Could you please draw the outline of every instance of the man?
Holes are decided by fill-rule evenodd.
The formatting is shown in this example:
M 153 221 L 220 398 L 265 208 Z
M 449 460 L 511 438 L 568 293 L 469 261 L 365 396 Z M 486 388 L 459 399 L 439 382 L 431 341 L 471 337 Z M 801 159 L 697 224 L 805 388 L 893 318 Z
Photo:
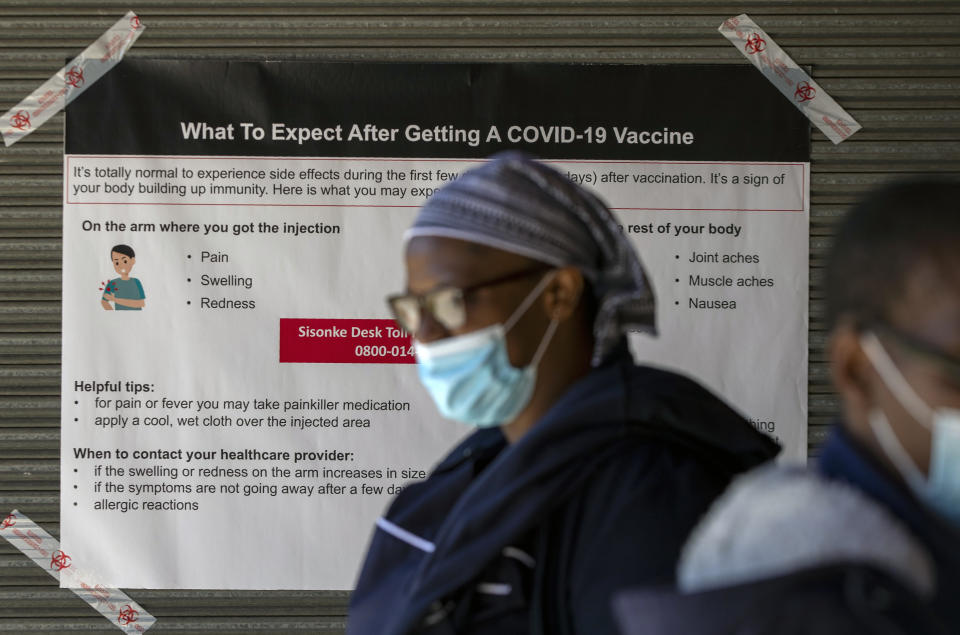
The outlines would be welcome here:
M 139 279 L 130 277 L 130 272 L 136 261 L 134 249 L 127 245 L 121 244 L 114 246 L 111 250 L 111 259 L 114 269 L 121 277 L 110 280 L 104 288 L 101 300 L 101 304 L 104 310 L 141 310 L 145 305 L 145 294 Z
M 732 476 L 774 456 L 778 447 L 701 386 L 676 374 L 634 365 L 625 342 L 627 330 L 654 331 L 655 301 L 645 271 L 609 211 L 600 201 L 547 166 L 510 152 L 469 171 L 434 194 L 421 209 L 406 241 L 407 291 L 388 300 L 399 324 L 414 336 L 419 376 L 444 416 L 478 428 L 423 481 L 406 487 L 378 522 L 351 601 L 349 634 L 452 633 L 614 633 L 609 597 L 614 589 L 632 584 L 670 581 L 684 536 Z
M 872 194 L 848 214 L 838 232 L 826 272 L 827 306 L 832 332 L 829 348 L 831 372 L 843 405 L 843 420 L 835 427 L 814 468 L 765 468 L 738 479 L 713 509 L 685 547 L 677 578 L 683 594 L 641 592 L 625 593 L 616 600 L 625 635 L 656 633 L 793 634 L 873 633 L 894 634 L 960 633 L 960 410 L 960 182 L 926 179 L 889 185 Z

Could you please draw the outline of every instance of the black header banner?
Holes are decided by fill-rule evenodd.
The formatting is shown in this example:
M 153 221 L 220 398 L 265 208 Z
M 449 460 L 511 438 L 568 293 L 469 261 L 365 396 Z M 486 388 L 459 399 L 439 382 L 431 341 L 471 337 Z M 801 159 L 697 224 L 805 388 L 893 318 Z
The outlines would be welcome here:
M 334 157 L 482 158 L 501 150 L 519 148 L 546 159 L 785 161 L 809 161 L 809 121 L 756 70 L 748 65 L 637 66 L 633 65 L 324 63 L 281 61 L 156 60 L 136 58 L 125 60 L 67 107 L 66 154 L 83 154 Z

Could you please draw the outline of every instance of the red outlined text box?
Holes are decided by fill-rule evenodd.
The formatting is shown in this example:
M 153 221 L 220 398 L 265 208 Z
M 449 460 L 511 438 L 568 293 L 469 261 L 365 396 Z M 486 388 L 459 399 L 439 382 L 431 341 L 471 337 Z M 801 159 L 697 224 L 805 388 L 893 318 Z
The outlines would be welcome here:
M 74 170 L 71 162 L 77 160 L 120 159 L 138 160 L 143 159 L 176 161 L 178 166 L 198 161 L 221 161 L 225 167 L 232 162 L 241 163 L 252 160 L 273 165 L 284 162 L 322 165 L 332 163 L 362 162 L 377 165 L 400 165 L 413 163 L 453 165 L 459 164 L 464 168 L 487 161 L 480 159 L 350 157 L 282 157 L 197 155 L 67 155 L 65 159 L 64 198 L 65 204 L 81 206 L 122 205 L 126 207 L 151 206 L 223 207 L 296 208 L 419 208 L 424 201 L 418 199 L 405 203 L 390 203 L 382 201 L 365 201 L 357 203 L 312 201 L 308 202 L 279 202 L 267 200 L 255 200 L 224 202 L 185 201 L 181 202 L 122 200 L 76 200 L 70 191 Z M 619 203 L 612 200 L 612 192 L 603 197 L 613 211 L 667 211 L 718 212 L 805 212 L 807 207 L 807 164 L 800 162 L 722 161 L 659 161 L 647 160 L 551 159 L 544 162 L 563 172 L 570 166 L 601 168 L 613 166 L 658 166 L 669 172 L 674 169 L 715 167 L 719 170 L 726 168 L 774 167 L 799 170 L 800 184 L 798 201 L 783 207 L 723 205 L 708 205 L 697 207 L 687 207 L 671 205 L 642 205 Z M 584 184 L 591 188 L 598 187 L 597 178 Z M 718 184 L 707 187 L 723 187 Z
M 411 336 L 400 329 L 392 319 L 306 319 L 282 318 L 279 324 L 279 363 L 342 363 L 411 364 L 415 363 Z

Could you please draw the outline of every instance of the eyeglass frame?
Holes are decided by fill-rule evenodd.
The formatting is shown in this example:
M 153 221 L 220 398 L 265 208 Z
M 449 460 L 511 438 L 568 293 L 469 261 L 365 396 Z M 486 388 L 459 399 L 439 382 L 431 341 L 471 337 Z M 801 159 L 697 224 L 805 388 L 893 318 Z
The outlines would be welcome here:
M 469 294 L 482 288 L 495 286 L 516 280 L 522 279 L 553 268 L 550 264 L 545 264 L 518 271 L 488 280 L 462 287 L 449 285 L 436 288 L 421 294 L 404 293 L 388 295 L 386 300 L 395 321 L 403 331 L 413 334 L 420 328 L 424 311 L 428 311 L 433 319 L 447 330 L 451 330 L 461 327 L 466 321 L 466 300 Z M 458 291 L 458 300 L 464 304 L 463 318 L 459 324 L 451 325 L 445 324 L 428 304 L 431 298 L 441 293 L 450 291 Z M 406 299 L 415 299 L 419 309 L 419 320 L 414 329 L 408 329 L 403 323 L 393 302 Z
M 933 344 L 900 328 L 894 326 L 885 320 L 875 319 L 870 321 L 867 328 L 861 327 L 861 330 L 873 330 L 880 334 L 885 334 L 889 336 L 899 344 L 914 354 L 931 361 L 943 368 L 952 376 L 960 378 L 960 359 L 942 350 Z

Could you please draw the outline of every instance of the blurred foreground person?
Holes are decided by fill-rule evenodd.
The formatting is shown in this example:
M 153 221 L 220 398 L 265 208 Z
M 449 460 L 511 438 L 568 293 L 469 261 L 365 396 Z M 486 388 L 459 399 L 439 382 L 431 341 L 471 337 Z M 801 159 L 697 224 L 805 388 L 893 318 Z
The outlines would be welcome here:
M 839 230 L 828 265 L 826 284 L 828 316 L 832 329 L 829 351 L 832 375 L 843 406 L 843 416 L 812 469 L 767 467 L 738 478 L 693 534 L 679 564 L 678 583 L 684 594 L 639 592 L 619 594 L 616 604 L 625 635 L 661 633 L 708 634 L 925 634 L 960 634 L 960 183 L 933 179 L 892 184 L 875 192 L 850 212 Z
M 464 174 L 429 198 L 406 237 L 407 291 L 388 300 L 399 325 L 414 335 L 419 376 L 443 416 L 478 429 L 436 466 L 427 480 L 407 486 L 378 522 L 351 603 L 348 630 L 352 635 L 417 633 L 602 634 L 616 632 L 610 601 L 612 591 L 630 585 L 672 581 L 679 549 L 702 513 L 734 475 L 773 457 L 778 447 L 701 386 L 679 375 L 633 364 L 625 339 L 627 330 L 655 332 L 655 301 L 646 273 L 609 211 L 599 200 L 549 167 L 518 154 L 508 152 Z

